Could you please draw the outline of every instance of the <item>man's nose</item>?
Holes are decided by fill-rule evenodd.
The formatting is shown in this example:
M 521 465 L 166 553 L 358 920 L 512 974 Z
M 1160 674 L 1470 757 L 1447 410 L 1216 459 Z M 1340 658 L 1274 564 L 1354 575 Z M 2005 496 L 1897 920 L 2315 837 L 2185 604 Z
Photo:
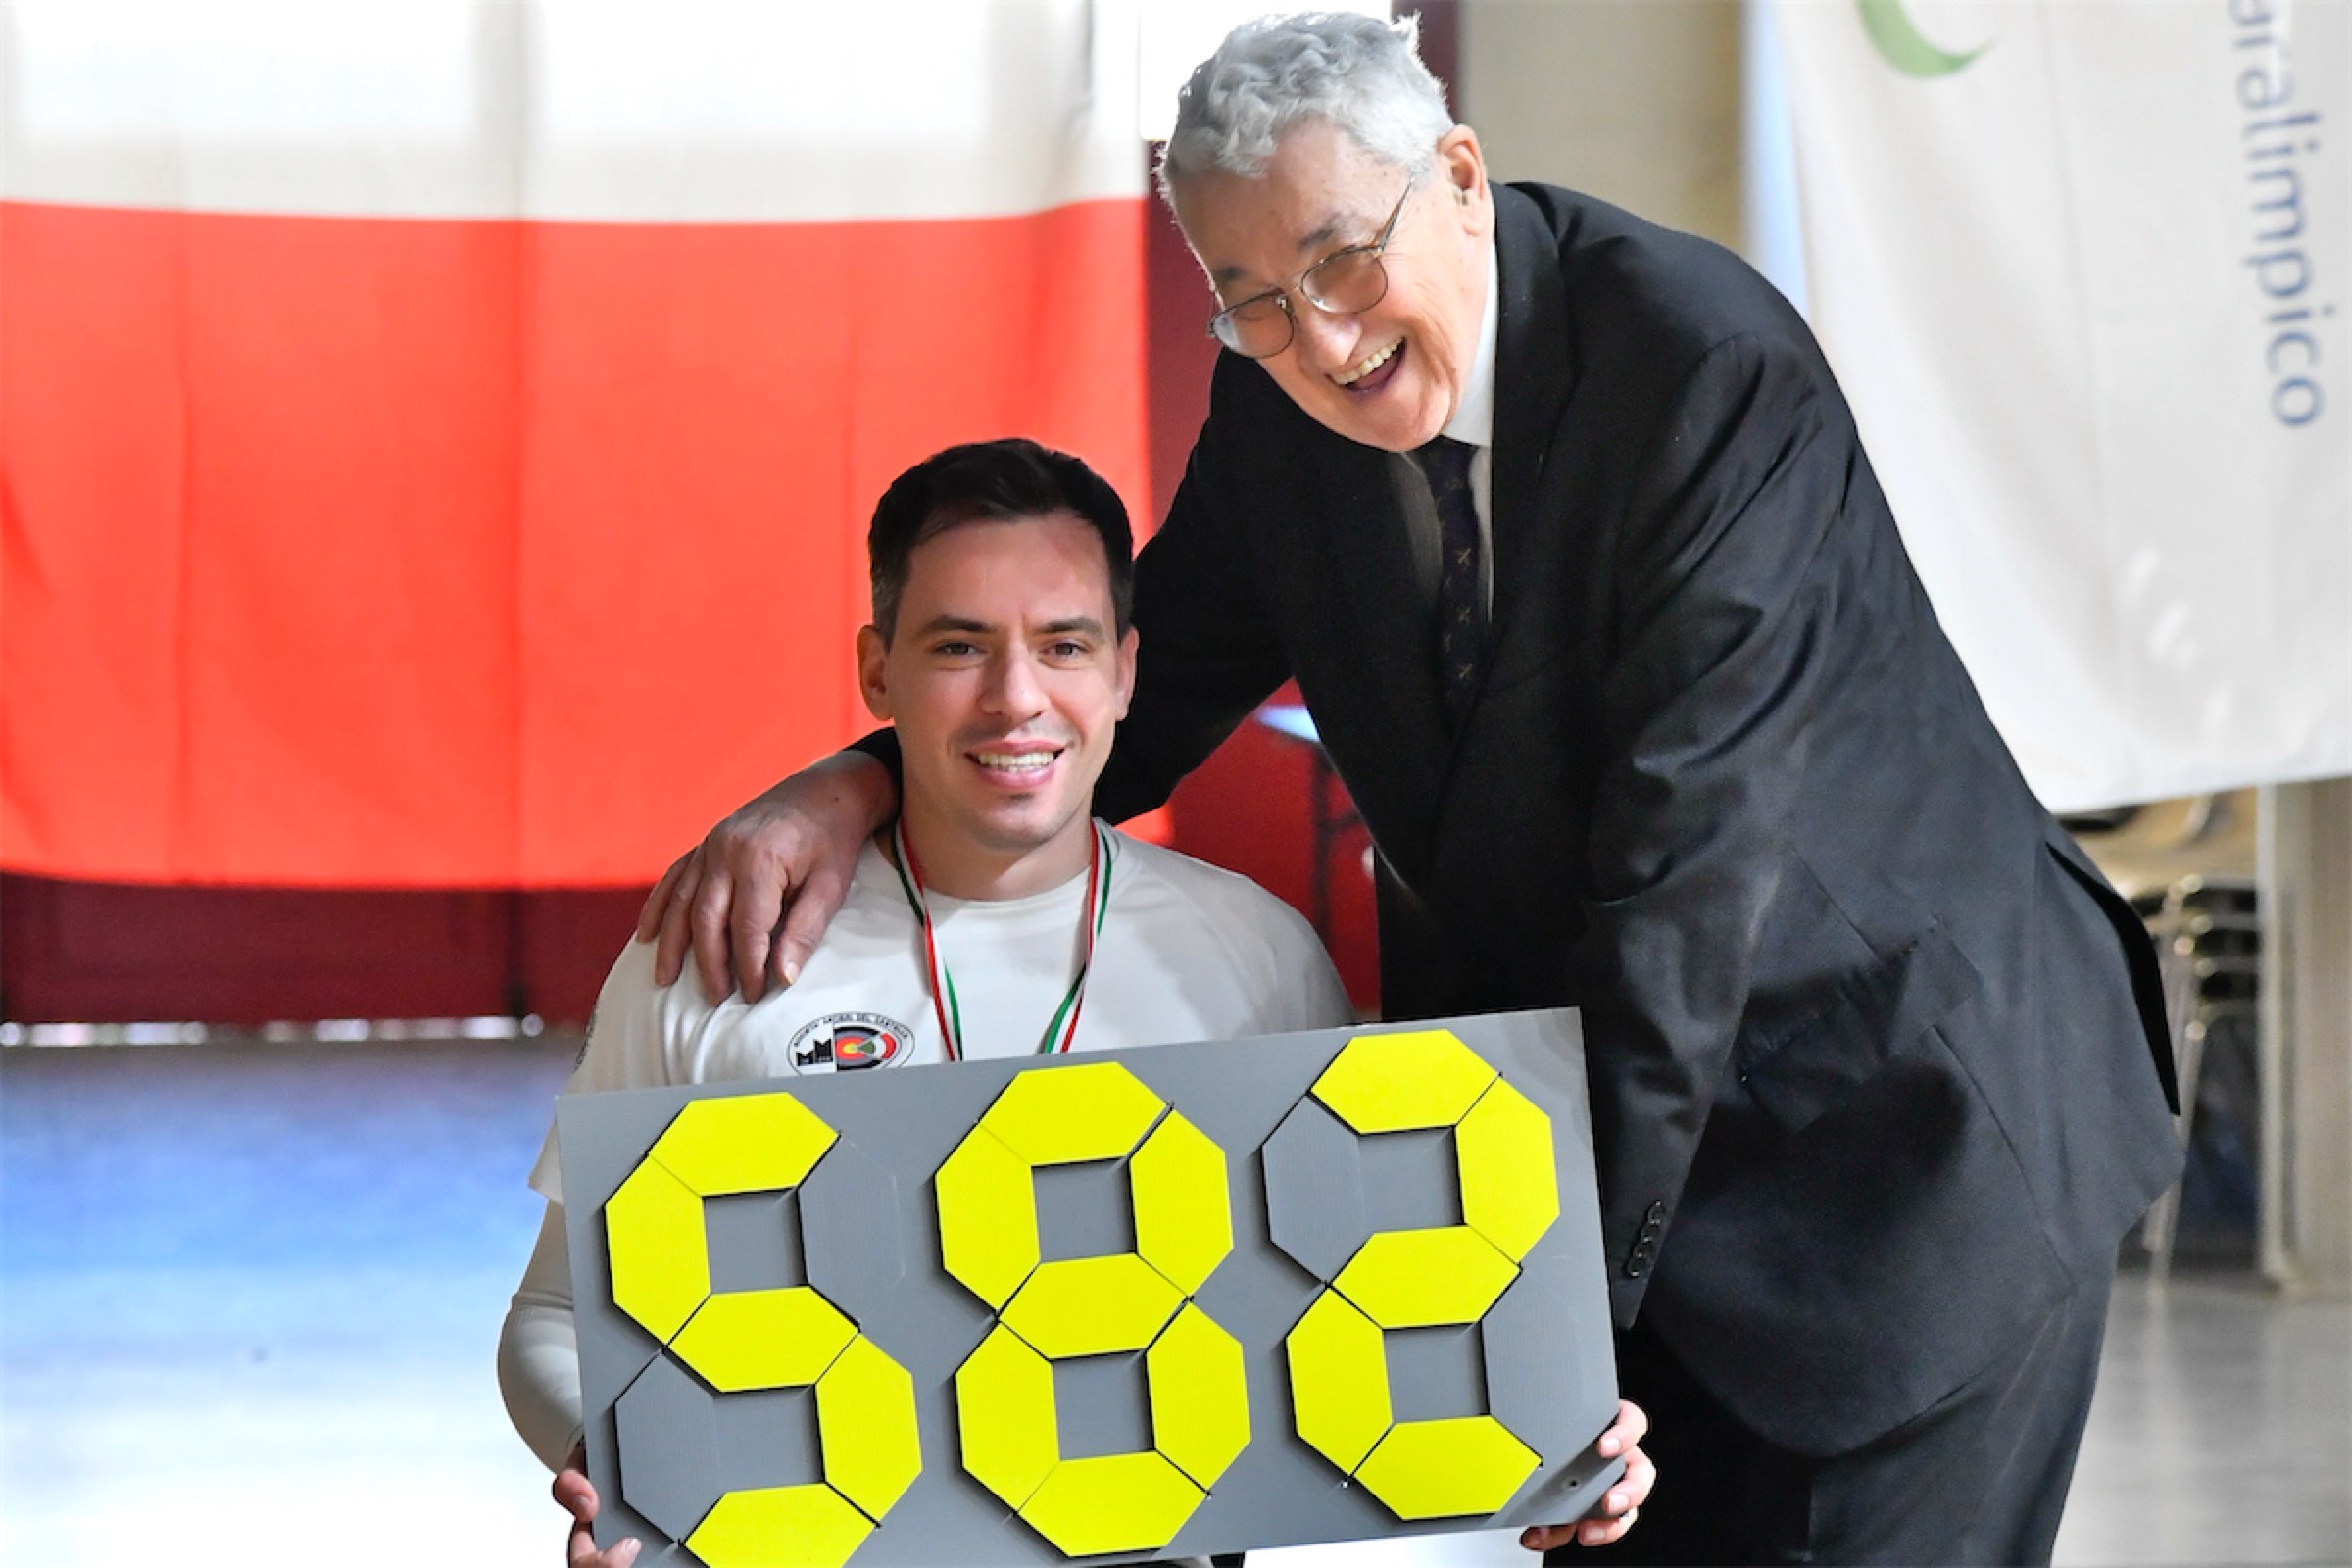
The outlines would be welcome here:
M 1345 369 L 1353 363 L 1362 334 L 1357 316 L 1350 313 L 1329 314 L 1302 301 L 1294 320 L 1294 349 L 1299 356 L 1303 367 L 1318 373 L 1328 374 Z
M 991 711 L 1024 717 L 1040 711 L 1044 706 L 1043 691 L 1035 662 L 1026 650 L 1014 650 L 992 661 L 985 698 Z

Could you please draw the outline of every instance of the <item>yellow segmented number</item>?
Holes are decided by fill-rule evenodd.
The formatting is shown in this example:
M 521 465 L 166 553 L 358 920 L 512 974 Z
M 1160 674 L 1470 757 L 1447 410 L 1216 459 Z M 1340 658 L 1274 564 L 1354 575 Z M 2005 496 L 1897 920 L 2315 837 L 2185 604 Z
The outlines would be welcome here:
M 921 1471 L 912 1379 L 812 1286 L 714 1293 L 710 1288 L 703 1200 L 719 1195 L 787 1191 L 803 1182 L 835 1141 L 835 1131 L 787 1093 L 699 1099 L 687 1104 L 608 1201 L 605 1212 L 613 1302 L 720 1393 L 815 1386 L 823 1477 L 813 1483 L 724 1494 L 684 1544 L 710 1568 L 744 1568 L 787 1561 L 825 1568 L 845 1563 Z
M 1232 1250 L 1232 1218 L 1224 1152 L 1119 1063 L 1102 1062 L 1028 1071 L 1012 1080 L 936 1173 L 942 1254 L 947 1271 L 998 1312 L 998 1323 L 955 1374 L 963 1467 L 1066 1555 L 1155 1549 L 1172 1538 L 1250 1441 L 1246 1383 L 1240 1343 L 1188 1299 Z M 1051 1364 L 1059 1358 L 1144 1350 L 1154 1442 L 1149 1450 L 1086 1457 L 1062 1457 Z M 1041 1262 L 1033 1175 L 1039 1166 L 1128 1159 L 1136 1249 L 1131 1252 Z
M 1517 1275 L 1519 1263 L 1559 1215 L 1559 1201 L 1549 1118 L 1448 1030 L 1359 1037 L 1348 1043 L 1312 1086 L 1311 1094 L 1358 1135 L 1452 1127 L 1461 1193 L 1463 1224 L 1375 1233 L 1313 1301 L 1285 1341 L 1298 1436 L 1342 1471 L 1359 1481 L 1400 1518 L 1419 1519 L 1490 1514 L 1503 1505 L 1540 1462 L 1538 1454 L 1491 1414 L 1402 1422 L 1393 1419 L 1385 1355 L 1386 1330 L 1479 1323 Z

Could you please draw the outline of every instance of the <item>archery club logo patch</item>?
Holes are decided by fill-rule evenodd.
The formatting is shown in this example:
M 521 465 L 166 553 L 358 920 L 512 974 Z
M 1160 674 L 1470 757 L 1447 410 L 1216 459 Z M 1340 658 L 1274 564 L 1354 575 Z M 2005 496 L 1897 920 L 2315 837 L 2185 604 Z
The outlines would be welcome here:
M 788 1059 L 795 1074 L 817 1075 L 906 1065 L 914 1055 L 913 1032 L 907 1025 L 884 1015 L 867 1012 L 839 1012 L 824 1015 L 803 1026 L 789 1041 Z

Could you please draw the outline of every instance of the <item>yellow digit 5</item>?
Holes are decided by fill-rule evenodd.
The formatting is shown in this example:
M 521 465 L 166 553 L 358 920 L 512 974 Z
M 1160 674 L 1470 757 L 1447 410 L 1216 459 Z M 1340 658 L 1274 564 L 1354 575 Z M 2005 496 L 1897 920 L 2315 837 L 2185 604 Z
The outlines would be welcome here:
M 1011 1082 L 940 1168 L 936 1180 L 943 1257 L 947 1270 L 998 1312 L 999 1320 L 955 1375 L 963 1466 L 1067 1556 L 1153 1548 L 1167 1544 L 1249 1441 L 1246 1381 L 1240 1344 L 1189 1300 L 1233 1247 L 1226 1164 L 1222 1151 L 1117 1062 L 1102 1062 L 1024 1072 Z M 1054 1359 L 1144 1350 L 1154 1446 L 1140 1452 L 1062 1458 L 1051 1365 Z M 1041 1262 L 1033 1172 L 1040 1166 L 1128 1158 L 1136 1245 L 1135 1251 Z
M 911 1381 L 905 1369 L 863 1337 L 821 1292 L 809 1286 L 724 1292 L 710 1290 L 703 1200 L 712 1196 L 788 1190 L 802 1183 L 836 1139 L 832 1129 L 788 1094 L 769 1093 L 698 1100 L 685 1106 L 605 1206 L 613 1302 L 721 1393 L 815 1386 L 823 1478 L 812 1484 L 735 1491 L 723 1495 L 684 1543 L 710 1568 L 734 1568 L 783 1561 L 830 1566 L 844 1563 L 916 1477 L 921 1464 Z
M 1488 1514 L 1502 1506 L 1539 1463 L 1539 1456 L 1491 1414 L 1399 1422 L 1392 1416 L 1384 1340 L 1386 1330 L 1478 1323 L 1517 1275 L 1519 1263 L 1559 1214 L 1549 1118 L 1448 1030 L 1367 1036 L 1348 1042 L 1311 1088 L 1312 1096 L 1359 1135 L 1453 1127 L 1463 1224 L 1374 1233 L 1310 1305 L 1285 1341 L 1299 1437 L 1405 1519 Z

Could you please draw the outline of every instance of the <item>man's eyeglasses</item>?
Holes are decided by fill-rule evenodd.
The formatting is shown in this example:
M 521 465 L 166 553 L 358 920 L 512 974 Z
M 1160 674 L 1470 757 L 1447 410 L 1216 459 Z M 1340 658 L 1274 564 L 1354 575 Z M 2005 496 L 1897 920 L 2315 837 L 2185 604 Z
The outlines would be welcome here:
M 1373 243 L 1339 250 L 1310 267 L 1301 276 L 1296 288 L 1313 307 L 1329 315 L 1347 315 L 1370 310 L 1386 296 L 1388 277 L 1382 258 L 1414 185 L 1410 180 Z M 1288 290 L 1274 288 L 1225 308 L 1210 318 L 1207 331 L 1227 349 L 1251 360 L 1265 359 L 1280 353 L 1290 345 L 1295 332 L 1295 309 Z

